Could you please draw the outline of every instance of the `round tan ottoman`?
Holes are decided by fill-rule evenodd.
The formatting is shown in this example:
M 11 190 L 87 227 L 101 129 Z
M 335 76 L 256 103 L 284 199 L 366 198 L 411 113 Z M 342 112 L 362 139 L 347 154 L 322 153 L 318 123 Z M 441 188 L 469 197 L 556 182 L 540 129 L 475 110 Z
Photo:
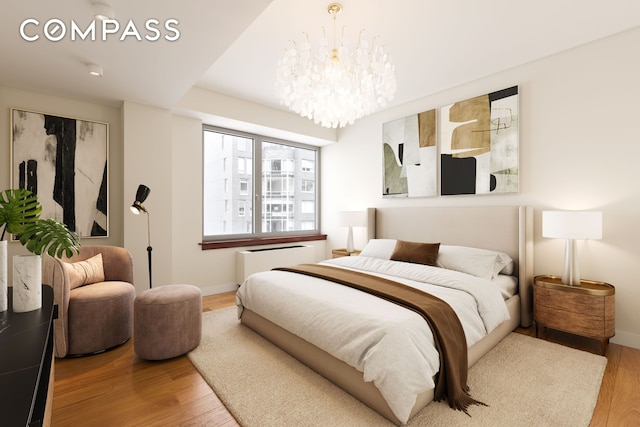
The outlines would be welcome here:
M 168 285 L 155 288 L 145 291 L 136 296 L 134 303 L 134 351 L 141 358 L 149 360 L 161 360 L 183 355 L 198 346 L 201 338 L 202 320 L 202 298 L 200 289 L 194 285 Z

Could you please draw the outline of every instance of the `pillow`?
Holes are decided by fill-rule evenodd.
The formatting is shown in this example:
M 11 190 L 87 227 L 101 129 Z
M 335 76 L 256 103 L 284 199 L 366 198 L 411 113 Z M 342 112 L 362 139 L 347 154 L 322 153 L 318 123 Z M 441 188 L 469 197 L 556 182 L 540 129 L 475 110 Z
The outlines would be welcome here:
M 492 280 L 500 274 L 513 274 L 513 261 L 510 256 L 504 253 L 490 250 L 460 246 L 442 245 L 439 250 L 436 266 L 465 273 L 490 280 Z
M 358 256 L 364 256 L 368 257 L 386 259 L 390 259 L 392 253 L 395 247 L 397 241 L 394 239 L 370 239 Z
M 518 289 L 518 280 L 515 276 L 500 274 L 492 281 L 500 290 L 502 295 L 505 300 L 511 297 L 517 293 Z
M 62 263 L 63 269 L 66 271 L 70 281 L 70 289 L 74 289 L 84 285 L 105 281 L 102 254 L 98 254 L 86 260 L 73 263 Z
M 405 262 L 435 266 L 440 243 L 421 243 L 398 240 L 392 253 L 390 259 L 396 261 L 401 261 Z

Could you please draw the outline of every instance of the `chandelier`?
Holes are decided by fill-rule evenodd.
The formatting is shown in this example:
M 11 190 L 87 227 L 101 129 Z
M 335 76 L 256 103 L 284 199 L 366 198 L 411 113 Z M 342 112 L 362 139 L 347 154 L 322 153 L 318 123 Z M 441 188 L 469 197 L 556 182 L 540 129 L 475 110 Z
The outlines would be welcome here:
M 312 49 L 308 34 L 304 33 L 305 38 L 301 43 L 291 42 L 291 46 L 287 48 L 278 63 L 275 89 L 281 103 L 302 116 L 310 119 L 324 127 L 336 128 L 351 124 L 356 120 L 375 111 L 392 99 L 396 89 L 396 83 L 393 66 L 390 61 L 390 56 L 378 42 L 377 37 L 370 43 L 361 37 L 364 30 L 360 31 L 357 44 L 354 50 L 350 51 L 343 30 L 339 43 L 336 36 L 336 16 L 342 11 L 342 6 L 336 2 L 328 5 L 328 12 L 333 16 L 333 47 L 330 48 L 323 27 L 323 35 L 316 50 Z

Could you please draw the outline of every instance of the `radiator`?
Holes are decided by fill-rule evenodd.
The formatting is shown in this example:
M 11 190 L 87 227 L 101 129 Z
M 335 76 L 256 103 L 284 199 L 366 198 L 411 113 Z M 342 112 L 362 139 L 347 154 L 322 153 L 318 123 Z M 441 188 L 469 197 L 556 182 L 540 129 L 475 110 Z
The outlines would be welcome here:
M 237 253 L 237 283 L 242 284 L 247 277 L 252 274 L 257 272 L 270 270 L 276 267 L 283 267 L 290 266 L 302 263 L 311 263 L 315 262 L 315 246 L 293 245 L 295 246 L 289 246 L 239 251 Z

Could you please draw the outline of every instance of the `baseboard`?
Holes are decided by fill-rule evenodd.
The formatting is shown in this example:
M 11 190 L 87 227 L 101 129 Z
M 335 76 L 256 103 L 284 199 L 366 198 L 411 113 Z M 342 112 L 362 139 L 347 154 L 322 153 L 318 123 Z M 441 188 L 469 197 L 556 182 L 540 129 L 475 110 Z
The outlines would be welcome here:
M 612 338 L 609 342 L 633 348 L 640 349 L 640 335 L 632 333 L 616 330 L 616 335 Z
M 200 286 L 201 291 L 203 296 L 207 296 L 212 295 L 228 292 L 235 291 L 240 287 L 235 283 L 229 283 L 227 284 L 220 284 L 216 285 Z

